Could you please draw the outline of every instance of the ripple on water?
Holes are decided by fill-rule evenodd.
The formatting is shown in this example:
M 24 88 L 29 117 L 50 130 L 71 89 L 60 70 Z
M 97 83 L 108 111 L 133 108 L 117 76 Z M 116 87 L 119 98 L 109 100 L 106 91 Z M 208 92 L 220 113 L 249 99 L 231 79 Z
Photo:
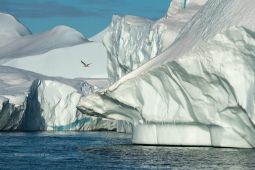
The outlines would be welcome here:
M 127 134 L 121 134 L 113 132 L 63 132 L 59 133 L 53 132 L 42 132 L 38 133 L 0 133 L 0 168 L 4 167 L 7 169 L 62 169 L 112 169 L 197 169 L 255 169 L 255 161 L 252 160 L 255 156 L 255 149 L 215 148 L 207 147 L 177 147 L 153 146 L 131 145 L 131 136 Z

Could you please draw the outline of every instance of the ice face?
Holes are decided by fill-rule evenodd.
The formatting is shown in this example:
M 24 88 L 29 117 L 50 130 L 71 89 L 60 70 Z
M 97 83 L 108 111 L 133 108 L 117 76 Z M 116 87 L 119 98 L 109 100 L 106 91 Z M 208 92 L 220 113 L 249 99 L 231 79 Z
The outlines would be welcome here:
M 190 10 L 194 10 L 196 11 L 208 1 L 209 0 L 172 0 L 170 4 L 169 8 L 167 12 L 167 17 L 169 17 L 173 16 L 178 13 L 186 11 L 187 9 Z M 192 16 L 192 12 L 190 11 L 188 12 L 191 13 Z
M 99 89 L 83 80 L 75 80 L 60 78 L 48 77 L 34 73 L 9 67 L 1 66 L 0 67 L 0 130 L 14 131 L 19 130 L 19 131 L 58 130 L 56 131 L 65 130 L 80 130 L 84 131 L 91 130 L 116 130 L 122 132 L 130 132 L 131 125 L 124 121 L 117 121 L 88 116 L 80 113 L 76 108 L 81 96 L 87 95 Z M 89 82 L 93 84 L 98 84 L 100 88 L 103 85 L 102 80 L 95 79 L 97 80 L 90 79 Z
M 58 26 L 44 33 L 33 35 L 20 23 L 12 16 L 7 14 L 0 14 L 0 24 L 2 24 L 0 31 L 0 63 L 6 66 L 0 66 L 0 130 L 23 130 L 27 131 L 40 130 L 114 130 L 125 132 L 130 128 L 130 124 L 123 121 L 117 121 L 83 115 L 75 108 L 81 97 L 85 96 L 99 89 L 108 85 L 107 79 L 88 79 L 91 77 L 107 77 L 106 70 L 106 52 L 104 46 L 99 42 L 88 42 L 82 34 L 72 28 L 65 26 Z M 93 67 L 86 70 L 82 67 L 81 60 L 93 63 Z M 88 82 L 79 78 L 73 79 L 66 79 L 75 77 L 87 77 Z M 67 66 L 73 69 L 71 73 Z M 25 70 L 16 69 L 20 68 Z
M 7 96 L 5 97 L 1 96 L 0 99 L 0 106 L 1 104 L 0 113 L 0 130 L 14 130 L 18 129 L 19 125 L 21 124 L 22 118 L 26 109 L 26 96 L 24 95 L 17 95 L 15 96 Z
M 112 22 L 110 26 L 99 35 L 103 36 L 102 41 L 107 50 L 107 67 L 108 75 L 112 83 L 117 81 L 123 76 L 136 69 L 151 59 L 163 52 L 166 48 L 170 46 L 175 39 L 179 32 L 185 24 L 185 23 L 189 21 L 198 10 L 207 0 L 201 0 L 191 3 L 187 6 L 188 1 L 181 1 L 172 1 L 169 10 L 170 11 L 167 16 L 157 21 L 152 21 L 144 18 L 132 16 L 126 16 L 122 17 L 118 16 L 113 16 Z M 181 5 L 186 7 L 181 7 Z
M 41 81 L 37 80 L 33 82 L 33 83 L 28 94 L 28 96 L 24 95 L 9 96 L 1 97 L 1 104 L 0 121 L 1 123 L 0 130 L 14 130 L 24 131 L 53 130 L 57 131 L 68 130 L 77 130 L 81 131 L 96 130 L 117 130 L 121 132 L 127 132 L 126 129 L 129 129 L 131 125 L 123 121 L 119 121 L 110 120 L 102 118 L 93 117 L 82 114 L 75 108 L 80 99 L 81 95 L 77 90 L 72 87 L 56 81 L 47 80 Z
M 158 144 L 183 145 L 199 145 L 212 146 L 235 147 L 245 147 L 243 148 L 255 147 L 254 111 L 254 81 L 253 77 L 254 73 L 253 65 L 255 64 L 255 33 L 243 27 L 231 27 L 230 29 L 218 34 L 207 42 L 202 43 L 195 49 L 189 53 L 172 61 L 166 63 L 142 75 L 112 87 L 106 91 L 92 95 L 81 101 L 79 107 L 84 113 L 88 112 L 101 114 L 116 119 L 123 119 L 131 121 L 134 125 L 133 140 L 134 143 Z
M 157 53 L 157 49 L 150 48 L 152 44 L 151 40 L 147 39 L 149 33 L 152 26 L 152 21 L 143 18 L 131 16 L 120 17 L 118 16 L 114 16 L 111 24 L 104 36 L 103 41 L 105 47 L 106 47 L 108 54 L 108 62 L 107 66 L 108 74 L 112 82 L 114 82 L 124 75 L 137 68 L 143 63 L 147 61 L 152 57 L 154 57 Z

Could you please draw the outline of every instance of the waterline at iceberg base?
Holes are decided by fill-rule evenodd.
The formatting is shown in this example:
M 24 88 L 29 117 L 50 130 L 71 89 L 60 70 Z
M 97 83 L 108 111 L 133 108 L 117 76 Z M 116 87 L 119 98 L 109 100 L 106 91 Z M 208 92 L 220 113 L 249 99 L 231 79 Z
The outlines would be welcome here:
M 149 124 L 139 125 L 134 128 L 132 142 L 135 144 L 161 145 L 174 145 L 178 146 L 182 145 L 187 146 L 207 146 L 228 147 L 249 148 L 251 147 L 247 141 L 241 137 L 231 128 L 225 128 L 218 126 L 208 126 L 201 124 L 201 125 L 193 123 L 195 124 Z

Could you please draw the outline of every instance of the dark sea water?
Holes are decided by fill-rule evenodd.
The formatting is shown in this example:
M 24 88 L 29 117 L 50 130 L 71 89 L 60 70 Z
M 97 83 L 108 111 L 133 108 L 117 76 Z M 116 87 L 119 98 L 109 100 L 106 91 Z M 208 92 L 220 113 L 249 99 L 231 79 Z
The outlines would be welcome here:
M 56 132 L 41 132 L 39 133 L 0 133 L 0 169 L 60 169 L 232 169 L 238 169 L 242 170 L 249 169 L 255 169 L 255 149 L 250 149 L 215 148 L 207 147 L 185 147 L 143 146 L 131 144 L 131 136 L 126 134 L 121 134 L 113 132 Z

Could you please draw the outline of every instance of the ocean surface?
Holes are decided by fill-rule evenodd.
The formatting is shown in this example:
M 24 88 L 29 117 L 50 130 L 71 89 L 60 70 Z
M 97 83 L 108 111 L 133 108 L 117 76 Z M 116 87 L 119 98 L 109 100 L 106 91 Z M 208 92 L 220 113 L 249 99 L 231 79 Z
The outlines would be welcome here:
M 202 147 L 176 147 L 131 145 L 131 135 L 112 132 L 39 132 L 37 133 L 0 133 L 0 169 L 60 169 L 135 169 L 232 169 L 238 169 L 242 170 L 249 169 L 255 169 L 255 149 L 242 149 L 224 148 Z

